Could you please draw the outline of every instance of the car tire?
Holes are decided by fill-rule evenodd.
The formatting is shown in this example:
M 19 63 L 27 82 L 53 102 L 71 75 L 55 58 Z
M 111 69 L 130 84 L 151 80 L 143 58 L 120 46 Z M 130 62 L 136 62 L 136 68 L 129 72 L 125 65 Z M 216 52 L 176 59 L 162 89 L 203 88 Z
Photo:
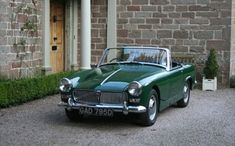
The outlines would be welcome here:
M 78 111 L 73 109 L 69 110 L 65 108 L 65 112 L 68 119 L 72 121 L 77 121 L 82 118 L 82 115 L 78 113 Z
M 158 94 L 155 90 L 151 90 L 148 100 L 147 109 L 145 110 L 148 110 L 144 113 L 140 115 L 140 119 L 139 124 L 143 125 L 144 126 L 150 126 L 154 124 L 156 122 L 158 114 L 158 104 L 159 106 L 158 101 L 159 103 L 158 98 Z
M 190 85 L 189 81 L 186 81 L 183 88 L 183 98 L 178 101 L 177 104 L 178 107 L 182 107 L 182 108 L 187 106 L 189 104 L 190 94 Z

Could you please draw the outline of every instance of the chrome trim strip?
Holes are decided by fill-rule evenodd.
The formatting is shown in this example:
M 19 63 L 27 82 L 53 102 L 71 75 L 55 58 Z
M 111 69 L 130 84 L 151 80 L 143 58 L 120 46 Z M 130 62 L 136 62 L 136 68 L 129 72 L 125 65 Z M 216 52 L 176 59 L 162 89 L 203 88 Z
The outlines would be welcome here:
M 70 100 L 69 99 L 68 103 L 60 102 L 58 105 L 58 106 L 66 108 L 75 109 L 79 109 L 79 107 L 83 107 L 100 108 L 106 108 L 111 109 L 115 112 L 123 112 L 124 114 L 131 113 L 142 113 L 146 112 L 146 107 L 142 106 L 126 106 L 126 107 L 123 105 L 111 105 L 107 104 L 97 105 L 92 105 L 77 103 L 73 102 Z
M 171 54 L 169 50 L 164 48 L 161 48 L 166 51 L 167 55 L 167 63 L 166 70 L 169 71 L 171 70 Z
M 100 85 L 103 85 L 108 79 L 121 70 L 122 69 L 119 69 L 117 70 L 110 75 L 105 79 L 103 81 Z

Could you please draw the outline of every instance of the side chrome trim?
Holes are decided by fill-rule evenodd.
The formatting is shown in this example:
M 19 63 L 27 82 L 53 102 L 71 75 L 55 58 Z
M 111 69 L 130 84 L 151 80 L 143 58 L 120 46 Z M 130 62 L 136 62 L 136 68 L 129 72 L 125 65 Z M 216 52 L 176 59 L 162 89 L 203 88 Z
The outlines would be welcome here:
M 142 113 L 146 112 L 146 107 L 142 106 L 127 106 L 126 104 L 122 105 L 104 104 L 91 105 L 79 103 L 75 103 L 71 98 L 68 101 L 68 103 L 60 102 L 58 105 L 58 106 L 71 109 L 79 109 L 81 107 L 99 108 L 106 108 L 111 109 L 115 112 L 123 112 L 123 114 L 134 113 Z

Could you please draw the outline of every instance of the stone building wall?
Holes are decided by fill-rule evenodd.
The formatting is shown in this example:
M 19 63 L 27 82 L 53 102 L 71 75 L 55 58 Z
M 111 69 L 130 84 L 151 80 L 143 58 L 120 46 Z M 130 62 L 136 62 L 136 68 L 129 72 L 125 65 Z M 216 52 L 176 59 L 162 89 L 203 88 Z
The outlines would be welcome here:
M 209 49 L 214 48 L 218 51 L 218 60 L 220 65 L 219 84 L 224 85 L 228 85 L 229 80 L 230 58 L 230 37 L 231 15 L 231 0 L 117 0 L 117 27 L 118 37 L 117 41 L 119 46 L 126 45 L 134 45 L 157 46 L 170 48 L 172 52 L 194 54 L 195 56 L 197 68 L 197 80 L 200 81 L 202 76 L 202 68 L 209 51 Z
M 197 73 L 197 80 L 201 80 L 203 65 L 210 49 L 215 48 L 218 52 L 218 60 L 220 65 L 219 82 L 223 85 L 228 85 L 229 79 L 229 73 L 235 73 L 230 68 L 234 66 L 234 53 L 233 40 L 231 40 L 231 12 L 232 0 L 117 0 L 117 40 L 118 46 L 129 45 L 157 46 L 170 48 L 173 52 L 177 53 L 192 54 L 196 56 Z M 41 71 L 42 55 L 41 46 L 42 48 L 41 32 L 42 28 L 41 23 L 41 0 L 0 0 L 0 76 L 4 75 L 10 78 L 15 78 L 33 75 Z M 92 46 L 92 64 L 97 63 L 103 51 L 107 44 L 107 0 L 91 0 L 92 13 Z M 78 31 L 78 62 L 80 65 L 80 28 Z M 32 8 L 31 10 L 37 9 L 34 14 L 28 14 L 26 6 Z M 30 23 L 26 20 L 34 21 L 37 27 L 35 32 L 34 27 L 30 28 Z M 27 29 L 23 29 L 25 24 L 29 24 Z M 80 22 L 80 13 L 79 15 L 78 22 Z M 78 13 L 80 12 L 81 8 L 79 8 Z
M 1 0 L 0 11 L 0 76 L 10 78 L 19 78 L 33 75 L 38 73 L 41 69 L 41 60 L 42 56 L 41 47 L 42 44 L 41 39 L 41 28 L 40 24 L 41 14 L 41 4 L 39 1 L 29 0 Z
M 231 50 L 230 59 L 230 77 L 235 76 L 235 1 L 232 1 L 232 19 L 231 23 L 232 21 L 231 30 L 231 48 L 230 52 Z
M 102 55 L 103 51 L 107 46 L 107 0 L 91 0 L 91 24 L 92 22 L 91 31 L 91 64 L 97 64 L 99 60 Z M 79 10 L 78 29 L 79 27 L 78 34 L 78 64 L 80 64 L 80 21 L 81 23 L 80 16 L 81 9 L 80 6 L 81 6 L 79 3 Z

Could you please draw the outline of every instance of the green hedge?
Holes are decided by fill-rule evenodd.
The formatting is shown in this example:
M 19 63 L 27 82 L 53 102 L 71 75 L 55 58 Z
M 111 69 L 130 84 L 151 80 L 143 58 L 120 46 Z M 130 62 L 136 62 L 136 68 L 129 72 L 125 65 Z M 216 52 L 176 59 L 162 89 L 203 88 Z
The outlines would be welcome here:
M 64 72 L 62 73 L 54 74 L 46 76 L 37 77 L 33 78 L 22 79 L 11 81 L 4 81 L 0 82 L 0 108 L 8 107 L 12 105 L 16 105 L 19 104 L 36 99 L 41 98 L 47 95 L 51 95 L 57 93 L 58 93 L 58 84 L 60 79 L 66 76 L 70 75 L 75 72 Z

